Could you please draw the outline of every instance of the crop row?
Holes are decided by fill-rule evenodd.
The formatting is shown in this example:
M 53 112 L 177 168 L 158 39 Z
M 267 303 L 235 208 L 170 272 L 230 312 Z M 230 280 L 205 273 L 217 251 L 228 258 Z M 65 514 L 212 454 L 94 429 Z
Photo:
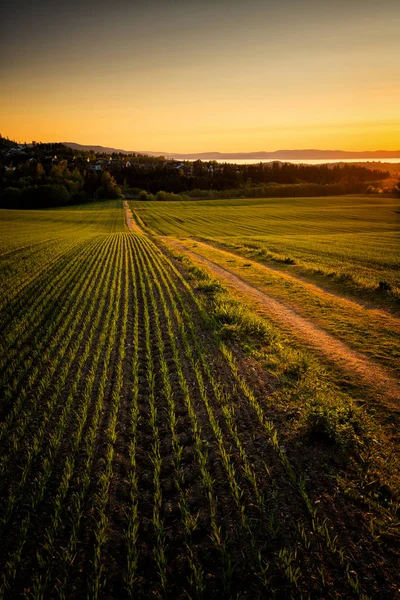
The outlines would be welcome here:
M 2 540 L 0 589 L 3 596 L 13 598 L 27 589 L 32 598 L 127 597 L 183 597 L 231 597 L 246 591 L 256 597 L 277 594 L 303 594 L 312 580 L 314 589 L 334 581 L 336 568 L 348 574 L 343 584 L 348 594 L 361 595 L 359 584 L 328 523 L 318 516 L 304 482 L 282 449 L 277 428 L 268 417 L 269 404 L 249 387 L 230 349 L 213 337 L 212 324 L 183 275 L 146 235 L 119 233 L 86 239 L 44 273 L 41 280 L 26 286 L 7 333 L 2 385 L 7 394 L 0 434 L 2 453 L 0 467 Z

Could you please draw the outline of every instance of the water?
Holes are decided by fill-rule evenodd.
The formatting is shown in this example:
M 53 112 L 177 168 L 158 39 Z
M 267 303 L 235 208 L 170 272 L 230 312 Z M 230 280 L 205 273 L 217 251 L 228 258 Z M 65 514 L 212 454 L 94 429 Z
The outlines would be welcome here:
M 216 162 L 221 163 L 226 163 L 242 165 L 249 164 L 249 165 L 263 163 L 279 162 L 295 164 L 316 165 L 342 163 L 373 163 L 378 165 L 380 163 L 389 163 L 400 164 L 400 158 L 374 159 L 367 158 L 353 159 L 293 159 L 289 160 L 281 159 L 235 159 L 221 159 Z M 189 159 L 183 158 L 178 160 L 187 160 L 194 161 L 193 157 Z M 207 162 L 214 159 L 206 159 L 202 162 Z

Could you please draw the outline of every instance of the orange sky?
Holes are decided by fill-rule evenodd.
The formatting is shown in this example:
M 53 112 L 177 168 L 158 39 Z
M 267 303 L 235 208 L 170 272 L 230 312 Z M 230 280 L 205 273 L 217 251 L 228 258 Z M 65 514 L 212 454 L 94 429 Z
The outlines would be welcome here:
M 208 2 L 150 1 L 139 8 L 126 1 L 90 3 L 84 11 L 78 1 L 68 5 L 68 10 L 44 1 L 36 4 L 26 2 L 23 12 L 15 13 L 11 7 L 0 30 L 0 78 L 3 84 L 0 99 L 0 133 L 21 141 L 69 141 L 127 149 L 178 152 L 199 152 L 203 151 L 240 152 L 289 148 L 318 148 L 351 150 L 400 149 L 400 2 L 389 0 L 338 0 L 335 4 L 308 0 L 301 3 L 287 0 L 279 5 L 256 0 Z

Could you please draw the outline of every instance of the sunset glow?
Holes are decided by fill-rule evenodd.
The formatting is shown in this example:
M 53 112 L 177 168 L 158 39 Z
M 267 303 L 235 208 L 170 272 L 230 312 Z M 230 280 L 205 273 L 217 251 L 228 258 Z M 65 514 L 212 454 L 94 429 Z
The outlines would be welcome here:
M 19 10 L 10 11 L 2 22 L 0 36 L 2 94 L 0 98 L 0 132 L 19 141 L 72 141 L 84 144 L 98 144 L 131 150 L 190 152 L 214 151 L 227 152 L 245 152 L 286 148 L 324 148 L 350 150 L 398 150 L 400 146 L 400 86 L 399 67 L 400 45 L 400 4 L 393 0 L 354 0 L 331 3 L 308 1 L 300 3 L 287 0 L 279 4 L 252 0 L 248 2 L 149 2 L 141 4 L 118 0 L 113 3 L 69 3 L 63 7 L 44 1 L 37 3 L 18 2 Z

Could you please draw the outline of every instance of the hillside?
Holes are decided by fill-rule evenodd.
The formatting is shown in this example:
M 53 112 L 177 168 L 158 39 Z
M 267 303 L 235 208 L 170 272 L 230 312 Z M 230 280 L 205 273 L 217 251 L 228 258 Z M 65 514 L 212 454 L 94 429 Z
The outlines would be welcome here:
M 83 145 L 72 142 L 63 142 L 65 145 L 77 150 L 93 151 L 97 153 L 122 153 L 127 154 L 138 153 L 153 156 L 163 156 L 172 158 L 192 160 L 215 160 L 232 161 L 236 159 L 287 160 L 324 160 L 322 159 L 332 160 L 337 159 L 343 161 L 347 159 L 382 159 L 389 160 L 393 158 L 400 158 L 400 150 L 396 151 L 387 151 L 383 150 L 362 152 L 350 152 L 338 150 L 301 149 L 297 150 L 281 150 L 270 152 L 262 151 L 246 153 L 222 153 L 214 151 L 199 153 L 184 153 L 144 151 L 131 151 L 94 145 Z

